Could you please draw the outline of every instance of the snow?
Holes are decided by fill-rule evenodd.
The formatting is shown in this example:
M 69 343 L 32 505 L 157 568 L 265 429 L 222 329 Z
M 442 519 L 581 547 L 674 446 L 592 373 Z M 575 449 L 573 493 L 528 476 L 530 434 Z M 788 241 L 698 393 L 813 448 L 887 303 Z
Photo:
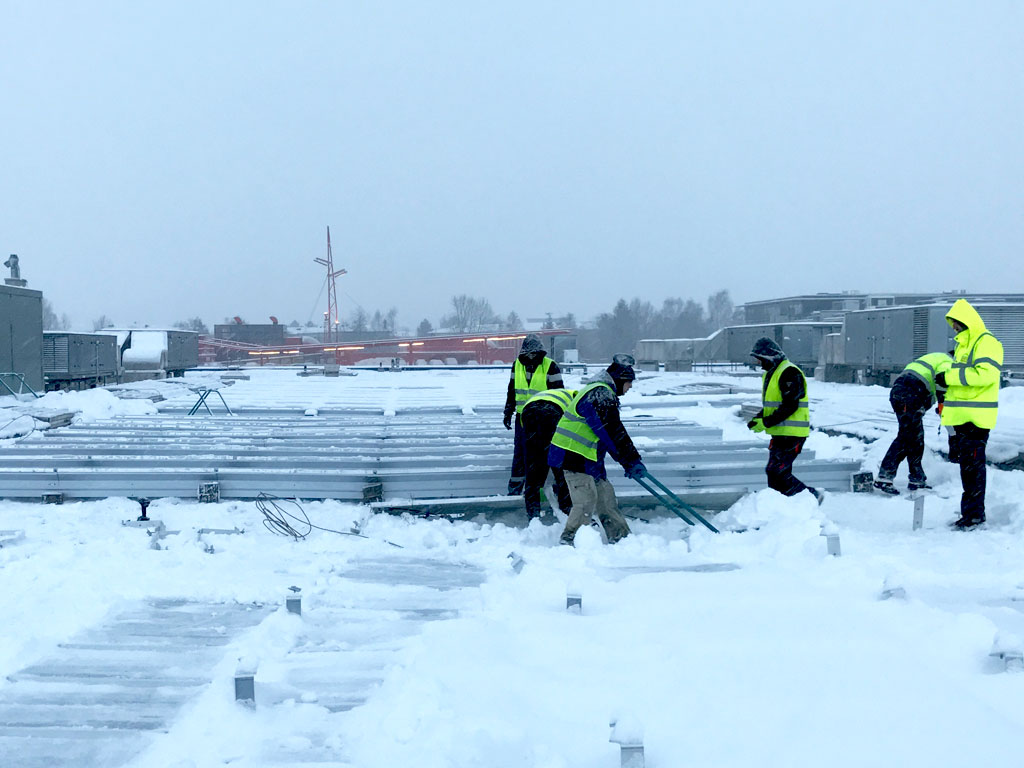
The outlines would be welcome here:
M 609 548 L 591 528 L 579 531 L 576 548 L 558 547 L 559 526 L 534 522 L 524 529 L 474 520 L 445 521 L 370 513 L 364 506 L 327 502 L 302 504 L 315 524 L 362 537 L 316 531 L 300 542 L 270 533 L 254 504 L 157 500 L 148 510 L 169 532 L 156 550 L 146 529 L 120 525 L 140 513 L 129 499 L 47 506 L 0 501 L 0 528 L 25 532 L 1 549 L 0 701 L 17 691 L 19 670 L 73 653 L 62 645 L 154 597 L 268 606 L 258 625 L 233 635 L 207 674 L 209 681 L 162 729 L 146 733 L 134 758 L 98 764 L 141 768 L 297 765 L 304 759 L 364 767 L 533 766 L 552 768 L 619 766 L 619 747 L 610 737 L 642 737 L 648 766 L 1019 766 L 1024 712 L 1024 675 L 1007 672 L 993 650 L 1015 650 L 1024 634 L 1024 473 L 989 469 L 987 529 L 962 534 L 946 529 L 958 509 L 959 475 L 935 451 L 945 440 L 928 428 L 925 470 L 936 489 L 925 497 L 924 528 L 913 532 L 911 498 L 831 492 L 820 507 L 808 493 L 788 500 L 767 489 L 745 497 L 715 518 L 721 535 L 666 517 L 630 522 L 635 534 Z M 376 409 L 378 413 L 445 408 L 492 418 L 498 430 L 508 371 L 409 371 L 338 378 L 296 377 L 293 371 L 258 370 L 221 392 L 235 406 Z M 807 443 L 819 458 L 857 458 L 874 471 L 896 430 L 883 388 L 811 383 L 812 421 L 822 425 L 867 418 L 860 439 L 814 432 Z M 692 373 L 644 373 L 624 400 L 631 413 L 678 417 L 723 429 L 727 440 L 751 440 L 734 406 L 711 407 L 717 397 L 652 394 L 709 380 L 756 390 L 756 378 Z M 94 391 L 46 395 L 38 404 L 91 420 L 157 412 L 157 404 Z M 216 374 L 204 373 L 181 382 L 145 382 L 171 405 L 195 402 L 188 385 L 212 385 Z M 248 709 L 233 702 L 233 675 L 242 662 L 257 664 L 257 705 Z M 1005 389 L 994 439 L 1024 423 L 1024 393 Z M 359 676 L 363 702 L 335 713 L 324 703 L 345 674 Z M 302 617 L 286 613 L 283 603 L 291 585 L 302 587 Z M 840 536 L 843 556 L 829 557 L 823 532 Z M 429 621 L 409 618 L 414 607 L 443 612 Z M 579 615 L 565 610 L 570 591 L 583 600 Z M 199 528 L 237 529 L 241 534 L 199 534 Z M 0 403 L 14 417 L 22 405 L 9 398 Z M 445 580 L 443 590 L 426 587 L 431 578 Z

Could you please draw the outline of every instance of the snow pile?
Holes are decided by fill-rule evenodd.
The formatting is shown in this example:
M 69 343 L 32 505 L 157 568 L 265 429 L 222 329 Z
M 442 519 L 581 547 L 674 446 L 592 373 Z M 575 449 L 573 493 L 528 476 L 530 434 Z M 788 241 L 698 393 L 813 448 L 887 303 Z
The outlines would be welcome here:
M 144 399 L 131 400 L 118 398 L 107 389 L 98 388 L 90 390 L 50 392 L 35 402 L 37 407 L 58 412 L 75 412 L 79 414 L 78 419 L 85 422 L 107 419 L 119 416 L 134 416 L 151 415 L 157 413 L 157 407 L 151 402 Z
M 706 529 L 695 530 L 690 539 L 693 550 L 726 551 L 734 558 L 742 552 L 741 560 L 772 558 L 810 557 L 824 554 L 826 550 L 823 533 L 833 533 L 833 527 L 826 518 L 815 497 L 806 491 L 790 499 L 769 489 L 743 497 L 731 508 L 716 518 L 715 525 L 729 541 L 723 544 L 723 538 Z
M 22 437 L 46 425 L 42 422 L 38 421 L 31 416 L 13 409 L 0 409 L 0 440 Z

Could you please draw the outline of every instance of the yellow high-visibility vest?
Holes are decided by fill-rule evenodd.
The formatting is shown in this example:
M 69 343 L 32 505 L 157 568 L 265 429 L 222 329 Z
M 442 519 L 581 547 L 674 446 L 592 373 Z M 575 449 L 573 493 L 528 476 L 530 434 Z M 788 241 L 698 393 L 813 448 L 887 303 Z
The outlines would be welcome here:
M 542 401 L 551 402 L 560 407 L 564 412 L 578 393 L 578 390 L 558 389 L 549 389 L 534 395 L 528 399 L 525 405 Z
M 517 359 L 514 365 L 514 383 L 516 406 L 516 412 L 520 414 L 528 399 L 542 391 L 547 391 L 547 375 L 553 360 L 545 356 L 527 382 L 525 365 Z
M 592 383 L 578 392 L 566 409 L 556 428 L 552 441 L 553 445 L 578 454 L 591 461 L 597 461 L 597 448 L 599 441 L 596 434 L 586 421 L 577 413 L 577 407 L 582 398 L 588 393 L 599 387 L 605 387 L 614 392 L 611 386 L 607 382 L 600 381 Z
M 771 373 L 771 377 L 765 382 L 768 372 L 762 376 L 763 406 L 763 416 L 766 417 L 775 412 L 782 404 L 782 397 L 779 382 L 782 373 L 789 368 L 795 368 L 804 382 L 805 394 L 799 402 L 799 407 L 789 418 L 774 426 L 765 429 L 770 435 L 808 437 L 810 431 L 809 412 L 809 405 L 807 394 L 806 378 L 800 368 L 787 360 L 783 360 Z

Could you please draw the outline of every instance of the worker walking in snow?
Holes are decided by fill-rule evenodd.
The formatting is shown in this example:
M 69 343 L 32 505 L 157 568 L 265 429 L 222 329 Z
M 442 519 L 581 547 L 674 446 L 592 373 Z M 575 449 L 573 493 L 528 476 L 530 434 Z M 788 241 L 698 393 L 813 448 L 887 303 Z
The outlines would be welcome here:
M 769 487 L 787 496 L 793 496 L 805 490 L 810 491 L 818 500 L 819 505 L 823 500 L 823 494 L 815 488 L 808 487 L 793 475 L 792 466 L 809 434 L 810 426 L 806 378 L 800 368 L 788 360 L 782 349 L 771 338 L 763 337 L 756 341 L 750 354 L 759 362 L 764 372 L 762 382 L 762 409 L 746 424 L 754 433 L 766 432 L 771 436 L 766 474 Z
M 898 422 L 898 432 L 882 461 L 874 487 L 884 493 L 895 495 L 900 494 L 893 484 L 900 462 L 907 460 L 909 472 L 908 490 L 930 489 L 923 467 L 924 439 L 923 416 L 937 400 L 940 414 L 943 408 L 945 388 L 937 383 L 936 377 L 950 368 L 953 359 L 945 353 L 931 353 L 922 356 L 908 364 L 892 385 L 889 400 Z
M 521 413 L 528 399 L 541 391 L 563 388 L 562 374 L 556 362 L 547 356 L 539 335 L 530 333 L 524 338 L 520 351 L 512 366 L 503 418 L 505 428 L 511 430 L 515 418 L 514 449 L 510 480 L 508 484 L 508 495 L 516 495 L 523 492 L 526 471 L 525 458 L 525 436 L 521 421 Z
M 524 500 L 528 521 L 541 516 L 540 493 L 550 470 L 553 475 L 553 485 L 560 511 L 568 515 L 573 507 L 562 469 L 548 467 L 548 454 L 552 438 L 564 412 L 578 393 L 576 390 L 552 389 L 533 395 L 526 403 L 520 416 L 525 437 L 525 481 L 523 490 Z
M 958 452 L 962 487 L 960 517 L 951 525 L 958 530 L 969 530 L 985 522 L 986 460 L 986 446 L 989 433 L 996 423 L 1003 354 L 1002 344 L 988 331 L 981 317 L 971 304 L 964 299 L 958 299 L 945 317 L 955 333 L 956 346 L 952 365 L 947 371 L 936 376 L 937 385 L 947 387 L 941 419 L 942 424 L 953 427 Z
M 620 398 L 630 389 L 635 378 L 633 356 L 618 353 L 608 368 L 584 383 L 582 388 L 565 410 L 552 439 L 549 454 L 549 466 L 563 469 L 571 498 L 572 511 L 560 538 L 560 543 L 572 545 L 578 528 L 589 523 L 596 512 L 611 545 L 629 534 L 630 530 L 618 507 L 614 490 L 607 478 L 604 462 L 606 452 L 622 465 L 629 479 L 641 479 L 646 471 L 639 454 L 620 419 Z

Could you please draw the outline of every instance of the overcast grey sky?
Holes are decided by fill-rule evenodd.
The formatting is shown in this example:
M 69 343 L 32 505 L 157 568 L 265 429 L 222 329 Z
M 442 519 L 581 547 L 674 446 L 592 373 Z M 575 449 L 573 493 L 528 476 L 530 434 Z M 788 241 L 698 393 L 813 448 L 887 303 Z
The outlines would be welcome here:
M 611 309 L 618 298 L 696 297 L 727 287 L 737 302 L 795 293 L 846 290 L 1024 291 L 1024 11 L 1012 0 L 965 2 L 514 2 L 0 2 L 0 253 L 19 253 L 25 278 L 82 328 L 103 312 L 119 323 L 163 324 L 199 314 L 210 324 L 237 314 L 252 322 L 318 319 L 326 225 L 332 230 L 343 316 L 358 302 L 369 310 L 398 306 L 400 324 L 436 321 L 459 292 L 488 298 L 496 311 L 529 317 L 572 310 L 582 320 Z

